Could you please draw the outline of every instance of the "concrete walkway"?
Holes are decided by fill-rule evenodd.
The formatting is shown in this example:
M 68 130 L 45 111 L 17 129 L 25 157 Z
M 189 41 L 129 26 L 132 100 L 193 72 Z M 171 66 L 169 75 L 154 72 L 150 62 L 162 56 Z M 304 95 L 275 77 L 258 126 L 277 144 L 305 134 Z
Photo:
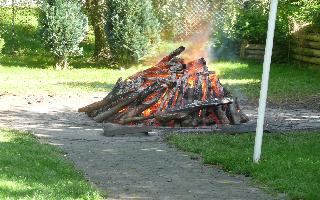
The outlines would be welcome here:
M 192 200 L 197 199 L 201 200 L 210 199 L 273 199 L 273 197 L 258 189 L 249 185 L 244 177 L 238 176 L 230 176 L 216 167 L 201 165 L 198 160 L 193 160 L 188 156 L 181 152 L 169 147 L 156 136 L 135 137 L 131 136 L 117 137 L 106 137 L 101 135 L 103 131 L 101 125 L 94 122 L 82 113 L 77 113 L 77 108 L 104 96 L 104 94 L 99 93 L 87 95 L 68 97 L 27 96 L 23 97 L 19 96 L 7 95 L 0 97 L 0 126 L 17 129 L 33 131 L 42 141 L 59 146 L 66 152 L 68 158 L 74 162 L 77 168 L 84 171 L 87 178 L 99 188 L 107 193 L 108 199 L 175 199 Z M 315 115 L 307 120 L 314 119 L 314 124 L 319 125 L 320 121 Z

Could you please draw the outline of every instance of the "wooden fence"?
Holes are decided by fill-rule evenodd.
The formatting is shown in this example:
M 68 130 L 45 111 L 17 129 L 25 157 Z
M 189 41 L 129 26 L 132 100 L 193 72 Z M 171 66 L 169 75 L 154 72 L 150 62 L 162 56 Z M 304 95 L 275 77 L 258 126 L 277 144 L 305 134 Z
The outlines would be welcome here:
M 296 60 L 310 64 L 315 65 L 320 65 L 320 34 L 307 34 L 303 35 L 300 35 L 296 37 L 291 48 L 291 57 Z
M 242 58 L 256 60 L 263 60 L 265 51 L 265 45 L 263 44 L 249 44 L 245 43 L 241 45 L 240 56 Z M 279 51 L 279 48 L 276 46 L 274 46 L 273 51 L 273 60 L 277 60 L 278 55 Z
M 283 47 L 275 46 L 273 50 L 273 61 L 277 61 L 279 59 L 283 60 L 289 58 L 296 61 L 310 65 L 320 66 L 320 34 L 303 34 L 295 36 L 291 44 L 287 47 Z M 259 60 L 263 60 L 264 55 L 265 45 L 263 44 L 250 44 L 244 43 L 241 47 L 240 53 L 240 57 L 242 58 Z

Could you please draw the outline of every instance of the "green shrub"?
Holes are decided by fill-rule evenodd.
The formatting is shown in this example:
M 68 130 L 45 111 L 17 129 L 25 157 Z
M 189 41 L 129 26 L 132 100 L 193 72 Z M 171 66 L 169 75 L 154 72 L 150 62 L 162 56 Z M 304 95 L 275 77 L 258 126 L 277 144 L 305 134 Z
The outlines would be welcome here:
M 57 65 L 56 65 L 58 69 L 65 69 L 69 67 L 68 61 L 68 57 L 74 55 L 78 55 L 82 53 L 82 48 L 79 47 L 80 42 L 83 40 L 86 34 L 88 21 L 82 10 L 80 2 L 76 0 L 43 0 L 41 5 L 40 18 L 39 16 L 40 21 L 42 37 L 45 44 L 49 49 L 57 58 Z
M 265 43 L 268 25 L 269 7 L 269 0 L 257 0 L 247 1 L 244 3 L 233 2 L 229 0 L 228 3 L 223 4 L 216 12 L 220 12 L 215 19 L 215 24 L 213 36 L 214 40 L 213 45 L 215 52 L 224 51 L 223 56 L 227 53 L 233 52 L 238 49 L 242 42 L 246 41 L 250 43 L 258 43 L 262 44 Z M 284 0 L 279 1 L 274 41 L 276 45 L 283 47 L 289 44 L 295 26 L 307 24 L 312 24 L 319 27 L 320 25 L 320 1 L 316 0 Z M 282 48 L 284 56 L 286 54 L 286 48 Z
M 5 43 L 4 39 L 0 36 L 0 55 L 2 52 L 3 47 L 4 49 Z
M 182 28 L 185 24 L 185 16 L 186 12 L 185 11 L 188 5 L 188 0 L 152 0 L 153 5 L 154 9 L 154 12 L 159 21 L 161 25 L 161 31 L 164 35 L 166 40 L 167 39 L 171 39 L 180 34 L 182 30 Z
M 109 0 L 107 1 L 106 28 L 107 39 L 110 49 L 111 55 L 114 61 L 120 64 L 125 64 L 136 63 L 144 58 L 160 40 L 159 29 L 159 25 L 158 21 L 154 15 L 151 0 L 142 1 L 138 0 Z
M 234 24 L 234 28 L 236 32 L 236 38 L 239 40 L 245 40 L 251 43 L 265 43 L 266 38 L 267 34 L 268 23 L 269 11 L 267 5 L 260 4 L 256 3 L 247 8 L 240 9 L 237 19 L 236 23 Z M 274 39 L 277 44 L 286 43 L 290 34 L 290 27 L 287 13 L 284 13 L 280 6 L 277 15 L 277 19 L 276 24 L 275 35 Z

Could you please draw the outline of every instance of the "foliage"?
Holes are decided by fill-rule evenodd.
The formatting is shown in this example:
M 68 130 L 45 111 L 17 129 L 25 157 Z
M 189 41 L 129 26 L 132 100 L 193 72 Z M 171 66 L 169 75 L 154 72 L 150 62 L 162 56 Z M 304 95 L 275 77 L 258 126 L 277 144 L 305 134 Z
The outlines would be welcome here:
M 188 1 L 186 0 L 152 0 L 154 8 L 154 11 L 161 25 L 161 28 L 167 38 L 170 38 L 171 36 L 175 36 L 180 33 L 181 30 L 180 30 L 183 25 L 185 16 L 184 15 L 185 9 L 187 6 Z
M 58 59 L 57 67 L 64 69 L 68 67 L 68 63 L 67 59 L 69 56 L 81 54 L 83 49 L 79 47 L 80 42 L 84 39 L 87 29 L 87 23 L 88 21 L 81 8 L 79 1 L 75 0 L 66 1 L 64 0 L 43 0 L 41 6 L 40 20 L 40 24 L 42 29 L 41 31 L 44 42 L 50 50 Z
M 31 7 L 15 7 L 14 18 L 14 23 L 12 22 L 13 16 L 12 7 L 0 7 L 0 36 L 4 39 L 6 44 L 2 51 L 5 54 L 9 54 L 13 52 L 17 52 L 16 56 L 21 55 L 26 55 L 43 54 L 44 52 L 42 49 L 41 39 L 38 33 L 38 9 Z
M 169 39 L 173 40 L 178 39 L 182 40 L 187 39 L 197 34 L 202 34 L 203 31 L 209 27 L 212 21 L 212 14 L 213 16 L 212 8 L 217 2 L 216 0 L 213 4 L 212 0 L 153 0 L 154 10 L 161 24 L 161 29 L 165 39 Z
M 288 194 L 290 199 L 320 199 L 320 176 L 319 159 L 320 153 L 318 150 L 318 145 L 320 141 L 320 131 L 316 132 L 310 132 L 283 134 L 278 133 L 274 134 L 265 134 L 262 155 L 262 162 L 258 165 L 253 163 L 252 160 L 254 141 L 254 135 L 250 134 L 232 135 L 213 134 L 207 135 L 171 135 L 169 138 L 169 143 L 182 150 L 202 155 L 204 164 L 210 164 L 221 165 L 223 169 L 234 173 L 238 173 L 253 177 L 253 179 L 272 189 Z
M 317 26 L 320 27 L 320 1 L 316 0 L 304 0 L 292 1 L 286 0 L 288 7 L 288 12 L 291 13 L 292 18 L 297 22 L 302 23 L 312 23 Z
M 216 8 L 217 13 L 215 16 L 215 26 L 213 36 L 214 40 L 213 45 L 216 51 L 222 50 L 234 52 L 234 49 L 239 49 L 240 44 L 245 41 L 252 43 L 265 43 L 268 22 L 269 2 L 268 0 L 264 0 L 244 1 L 244 3 L 239 3 L 239 1 L 227 0 L 226 3 L 220 5 Z M 282 46 L 288 44 L 295 25 L 300 24 L 309 23 L 320 24 L 320 2 L 316 0 L 307 1 L 309 0 L 284 0 L 279 2 L 275 33 L 275 43 Z
M 150 0 L 145 1 L 135 0 L 111 0 L 106 2 L 108 11 L 106 17 L 106 29 L 108 44 L 109 44 L 112 58 L 117 62 L 123 64 L 135 63 L 143 59 L 160 40 L 159 31 L 159 24 L 153 12 L 152 4 Z
M 0 199 L 85 199 L 103 199 L 102 195 L 89 183 L 85 179 L 82 173 L 75 170 L 71 163 L 64 158 L 61 150 L 53 146 L 45 144 L 41 144 L 35 137 L 30 134 L 24 132 L 12 131 L 0 129 L 0 171 Z
M 3 49 L 5 45 L 5 41 L 4 40 L 1 36 L 0 34 L 0 55 L 2 53 L 2 49 Z

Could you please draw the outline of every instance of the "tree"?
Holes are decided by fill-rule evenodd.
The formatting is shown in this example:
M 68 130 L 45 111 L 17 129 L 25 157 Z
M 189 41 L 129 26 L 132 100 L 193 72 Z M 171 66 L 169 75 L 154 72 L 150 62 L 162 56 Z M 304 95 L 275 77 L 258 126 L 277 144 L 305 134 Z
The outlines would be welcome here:
M 0 34 L 0 55 L 2 52 L 2 50 L 5 45 L 5 41 L 4 40 L 1 36 Z
M 105 0 L 86 0 L 86 7 L 88 15 L 90 22 L 93 27 L 94 34 L 95 38 L 95 45 L 94 56 L 96 57 L 100 57 L 104 58 L 106 57 L 108 53 L 108 49 L 107 45 L 106 36 L 104 29 L 105 23 L 106 4 Z
M 56 65 L 57 69 L 67 69 L 69 65 L 68 61 L 68 57 L 74 55 L 78 55 L 82 53 L 82 48 L 79 47 L 80 42 L 83 40 L 86 34 L 88 21 L 81 8 L 80 2 L 76 0 L 43 0 L 40 9 L 40 14 L 39 21 L 41 28 L 41 32 L 43 40 L 46 46 L 55 55 L 57 59 L 57 63 Z
M 141 0 L 108 0 L 107 3 L 106 27 L 107 40 L 109 45 L 112 58 L 117 62 L 123 64 L 128 64 L 140 61 L 146 55 L 150 52 L 152 48 L 160 41 L 159 24 L 157 19 L 154 15 L 151 0 L 139 1 Z

